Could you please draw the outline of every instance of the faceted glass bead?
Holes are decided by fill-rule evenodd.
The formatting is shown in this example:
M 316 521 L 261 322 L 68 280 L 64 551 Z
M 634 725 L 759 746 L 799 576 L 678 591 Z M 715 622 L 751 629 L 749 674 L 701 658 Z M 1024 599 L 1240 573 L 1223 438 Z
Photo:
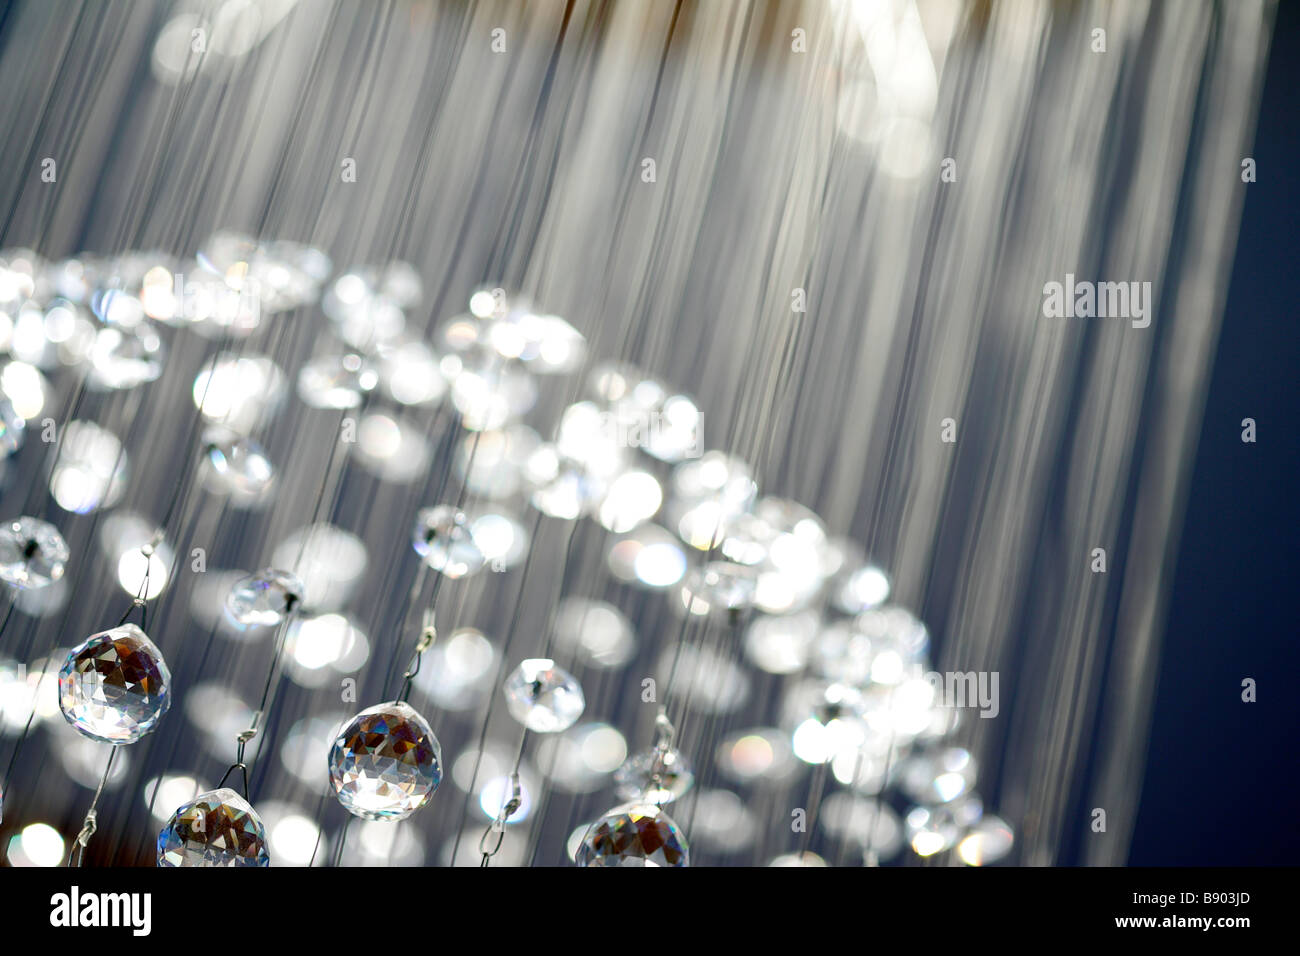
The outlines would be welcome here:
M 334 323 L 337 332 L 344 342 L 360 350 L 367 350 L 377 344 L 391 343 L 401 335 L 405 324 L 403 308 L 417 300 L 420 294 L 419 276 L 405 263 L 393 263 L 386 272 L 395 280 L 390 283 L 374 269 L 353 270 L 337 278 L 322 299 L 322 308 Z
M 826 547 L 827 536 L 824 524 L 813 511 L 790 500 L 766 496 L 755 504 L 753 513 L 770 531 L 775 536 L 790 535 L 803 547 L 796 549 L 792 546 L 788 556 L 792 559 L 810 556 L 812 551 Z M 772 556 L 776 564 L 782 564 L 782 553 L 778 552 Z
M 612 481 L 596 515 L 598 522 L 607 529 L 616 533 L 627 533 L 653 517 L 662 504 L 662 491 L 657 479 L 650 473 L 633 468 Z
M 486 558 L 473 536 L 467 518 L 463 513 L 448 505 L 440 505 L 435 507 L 420 509 L 413 530 L 413 547 L 428 566 L 452 579 L 477 572 L 486 564 Z
M 369 820 L 401 820 L 425 805 L 439 786 L 443 771 L 440 745 L 431 728 L 421 715 L 405 702 L 395 701 L 374 706 L 359 713 L 340 730 L 329 754 L 330 779 L 340 803 L 353 814 Z
M 849 573 L 833 597 L 837 607 L 849 614 L 858 614 L 880 605 L 889 597 L 891 586 L 888 576 L 878 567 L 867 564 Z
M 678 799 L 688 792 L 694 783 L 694 776 L 689 763 L 677 749 L 669 748 L 662 751 L 651 749 L 631 756 L 615 773 L 615 783 L 620 797 L 627 800 L 662 805 Z
M 751 566 L 758 565 L 766 559 L 772 543 L 779 533 L 756 514 L 740 514 L 728 520 L 718 548 L 727 559 L 738 564 Z
M 818 636 L 813 647 L 812 662 L 816 670 L 827 678 L 852 685 L 865 685 L 870 682 L 886 685 L 896 685 L 920 662 L 924 660 L 929 642 L 926 627 L 906 610 L 898 607 L 886 606 L 867 611 L 850 620 L 840 620 L 826 627 Z
M 219 232 L 209 237 L 198 252 L 198 261 L 206 270 L 220 277 L 233 288 L 255 294 L 262 311 L 273 313 L 297 307 L 314 300 L 319 293 L 319 286 L 329 274 L 332 268 L 329 258 L 321 251 L 313 247 L 285 240 L 261 241 L 234 232 Z
M 584 867 L 688 867 L 688 844 L 678 825 L 659 807 L 652 804 L 627 804 L 610 811 L 591 825 L 583 838 L 575 857 L 576 865 Z
M 527 413 L 536 402 L 538 390 L 535 380 L 526 369 L 512 364 L 502 365 L 489 359 L 480 363 L 467 363 L 455 377 L 451 387 L 451 401 L 461 416 L 462 426 L 475 431 L 499 429 Z
M 357 407 L 361 404 L 363 396 L 375 388 L 379 380 L 378 370 L 359 355 L 350 354 L 326 356 L 307 362 L 301 369 L 298 378 L 298 393 L 301 400 L 310 407 L 326 409 L 344 409 Z
M 274 414 L 283 399 L 285 374 L 275 362 L 263 355 L 223 352 L 203 367 L 194 380 L 192 395 L 193 402 L 207 420 L 220 422 L 223 426 L 242 432 L 250 431 L 266 421 Z
M 757 578 L 751 568 L 729 562 L 715 561 L 690 570 L 682 583 L 680 592 L 681 606 L 691 615 L 703 615 L 733 621 L 753 606 L 757 590 Z
M 999 817 L 989 814 L 983 817 L 957 845 L 957 854 L 967 865 L 979 866 L 994 862 L 1006 856 L 1010 851 L 1014 843 L 1014 835 L 1009 825 Z
M 200 794 L 192 801 L 181 806 L 172 816 L 157 839 L 157 866 L 162 867 L 265 867 L 271 865 L 263 822 L 244 798 L 228 787 Z
M 673 492 L 679 497 L 688 501 L 712 500 L 717 502 L 721 513 L 731 515 L 743 512 L 754 502 L 757 489 L 750 467 L 742 460 L 718 451 L 708 451 L 700 457 L 678 464 L 673 472 Z
M 626 471 L 630 463 L 630 451 L 642 438 L 639 432 L 625 431 L 616 415 L 602 410 L 594 403 L 578 402 L 567 407 L 562 414 L 556 431 L 553 449 L 563 467 L 573 467 L 604 481 L 609 481 Z M 546 459 L 540 456 L 529 464 L 529 470 L 537 477 L 542 477 L 549 466 Z
M 421 341 L 407 341 L 400 344 L 389 344 L 379 354 L 381 384 L 389 396 L 403 405 L 420 405 L 433 403 L 442 398 L 447 388 L 446 378 L 432 349 Z
M 0 458 L 11 455 L 22 447 L 26 423 L 24 419 L 18 415 L 10 399 L 0 395 Z
M 982 802 L 977 796 L 968 798 L 938 807 L 914 807 L 908 814 L 905 821 L 909 842 L 914 852 L 924 858 L 946 850 L 954 846 L 968 828 L 977 823 L 982 815 Z
M 204 455 L 211 474 L 217 485 L 226 492 L 247 500 L 259 499 L 269 488 L 274 478 L 274 470 L 265 452 L 258 443 L 231 430 L 222 428 L 209 430 L 204 437 Z
M 125 491 L 130 473 L 129 457 L 116 435 L 90 421 L 77 420 L 67 424 L 63 430 L 63 444 L 49 478 L 50 492 L 59 506 L 68 511 L 84 514 L 116 504 Z
M 523 661 L 507 680 L 503 688 L 510 714 L 528 729 L 538 733 L 556 733 L 564 731 L 574 724 L 584 711 L 585 701 L 581 687 L 576 679 L 549 659 L 529 659 Z
M 543 374 L 560 374 L 574 371 L 581 365 L 587 355 L 586 340 L 574 327 L 560 317 L 551 315 L 530 315 L 526 323 L 527 331 L 522 341 L 523 348 L 519 357 L 534 371 Z M 497 328 L 505 324 L 498 323 Z M 506 335 L 507 340 L 513 337 Z
M 648 439 L 642 447 L 647 454 L 666 462 L 676 462 L 689 458 L 698 458 L 703 450 L 701 446 L 703 416 L 693 400 L 683 395 L 671 395 L 666 397 L 651 414 Z
M 816 671 L 827 679 L 853 686 L 865 686 L 871 680 L 871 669 L 874 656 L 871 639 L 859 630 L 852 620 L 840 620 L 832 623 L 822 630 L 816 639 L 812 651 L 812 662 Z
M 264 569 L 240 579 L 232 587 L 226 599 L 225 608 L 227 617 L 232 624 L 242 629 L 277 625 L 301 603 L 304 591 L 302 582 L 292 573 L 275 569 Z
M 614 403 L 627 399 L 637 384 L 645 379 L 644 371 L 629 363 L 617 362 L 603 362 L 595 367 L 588 375 L 587 390 L 592 396 L 605 403 Z
M 823 802 L 818 817 L 819 826 L 830 839 L 862 850 L 864 862 L 873 865 L 896 854 L 903 845 L 905 835 L 903 822 L 888 802 L 843 791 L 838 791 L 827 796 Z
M 552 628 L 556 644 L 574 653 L 584 664 L 603 669 L 616 668 L 627 664 L 635 654 L 636 638 L 631 623 L 621 611 L 608 603 L 573 597 L 562 599 L 557 608 Z
M 5 524 L 0 530 L 0 579 L 19 589 L 35 589 L 44 587 L 62 578 L 69 555 L 68 547 L 58 530 L 51 524 L 29 516 L 23 516 Z
M 924 657 L 929 647 L 929 636 L 926 627 L 912 614 L 904 608 L 894 605 L 885 605 L 862 612 L 854 621 L 855 628 L 870 639 L 877 653 L 887 648 L 896 652 L 905 660 L 918 660 Z
M 761 670 L 776 674 L 793 674 L 802 671 L 807 665 L 811 647 L 821 624 L 820 614 L 815 610 L 806 610 L 781 616 L 759 616 L 746 631 L 744 648 L 747 659 Z
M 132 329 L 103 328 L 98 331 L 90 354 L 91 366 L 89 378 L 93 385 L 103 389 L 126 390 L 157 379 L 162 374 L 165 352 L 161 339 L 155 331 L 145 324 Z
M 485 328 L 485 342 L 502 358 L 521 361 L 534 371 L 544 374 L 556 374 L 572 371 L 582 364 L 586 354 L 585 338 L 561 317 L 534 313 L 522 300 L 512 300 L 507 307 L 481 320 Z
M 59 674 L 60 707 L 65 718 L 80 732 L 90 738 L 113 744 L 132 743 L 151 731 L 170 705 L 170 674 L 160 651 L 138 626 L 128 623 L 93 635 L 71 651 Z
M 819 685 L 813 684 L 792 694 L 786 704 L 788 714 L 795 716 L 791 741 L 796 756 L 808 763 L 815 764 L 831 762 L 836 760 L 854 762 L 869 736 L 869 728 L 864 718 L 867 712 L 867 700 L 858 689 L 839 684 Z M 847 772 L 850 780 L 857 779 L 851 765 Z
M 935 751 L 917 754 L 908 759 L 900 769 L 900 784 L 905 793 L 917 802 L 928 806 L 951 802 L 971 792 L 975 786 L 977 773 L 976 762 L 967 750 L 956 746 Z
M 554 468 L 549 470 L 554 449 L 544 445 L 529 461 L 527 475 L 533 486 L 530 503 L 536 509 L 549 516 L 573 521 L 591 512 L 605 496 L 609 486 L 604 479 L 573 463 L 558 459 L 554 459 Z

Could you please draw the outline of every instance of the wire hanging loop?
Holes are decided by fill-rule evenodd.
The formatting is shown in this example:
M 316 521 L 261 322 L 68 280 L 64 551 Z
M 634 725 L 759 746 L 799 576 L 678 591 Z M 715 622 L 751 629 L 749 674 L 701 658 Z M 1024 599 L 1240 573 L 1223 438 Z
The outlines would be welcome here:
M 655 720 L 655 749 L 660 750 L 671 749 L 675 738 L 675 727 L 668 718 L 665 707 L 661 706 Z
M 87 813 L 84 819 L 83 826 L 74 841 L 74 846 L 69 858 L 69 866 L 80 868 L 86 847 L 96 831 L 97 825 L 97 811 L 92 808 Z
M 410 694 L 415 676 L 419 673 L 423 654 L 432 646 L 437 636 L 434 608 L 427 608 L 423 613 L 423 617 L 421 630 L 410 665 L 404 673 L 401 691 L 397 699 L 403 702 L 407 700 Z
M 249 800 L 249 784 L 248 771 L 245 759 L 246 745 L 258 735 L 264 711 L 258 710 L 253 713 L 250 726 L 241 732 L 236 738 L 237 746 L 236 762 L 229 767 L 219 783 L 217 789 L 223 787 L 230 776 L 236 771 L 240 771 L 243 782 L 243 796 Z
M 503 842 L 507 822 L 512 815 L 517 812 L 522 802 L 520 777 L 517 770 L 510 775 L 511 797 L 503 806 L 495 819 L 485 830 L 479 841 L 479 850 L 482 855 L 480 867 L 487 867 L 491 858 L 499 852 Z M 489 847 L 487 842 L 495 836 L 495 842 Z
M 141 630 L 147 630 L 146 623 L 146 611 L 150 577 L 154 555 L 157 547 L 162 543 L 164 532 L 159 527 L 149 541 L 140 547 L 140 552 L 145 561 L 144 571 L 141 584 L 126 611 L 118 623 L 118 627 L 124 625 L 135 610 L 140 609 Z
M 117 750 L 117 746 L 112 746 L 102 776 L 83 821 L 83 826 L 74 841 L 73 847 L 69 854 L 67 866 L 72 867 L 81 867 L 86 847 L 97 830 L 97 804 L 109 779 Z
M 146 606 L 145 601 L 137 597 L 132 600 L 126 611 L 120 619 L 117 626 L 120 627 L 127 623 L 131 615 L 135 610 L 139 609 L 141 617 L 142 631 L 145 618 L 144 613 Z
M 666 764 L 666 757 L 672 751 L 676 733 L 675 728 L 667 716 L 666 709 L 662 705 L 655 719 L 655 741 L 653 751 L 654 756 L 651 768 L 650 779 L 653 788 L 662 790 L 662 780 Z

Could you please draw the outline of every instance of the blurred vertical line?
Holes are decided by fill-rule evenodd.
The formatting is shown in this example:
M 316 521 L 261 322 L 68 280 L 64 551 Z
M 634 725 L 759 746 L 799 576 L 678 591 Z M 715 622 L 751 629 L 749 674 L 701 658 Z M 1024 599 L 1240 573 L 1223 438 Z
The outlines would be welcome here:
M 1151 398 L 1154 405 L 1144 429 L 1146 441 L 1138 478 L 1123 581 L 1099 725 L 1099 760 L 1088 791 L 1088 806 L 1106 808 L 1110 840 L 1087 839 L 1082 857 L 1090 865 L 1117 866 L 1126 863 L 1143 777 L 1164 623 L 1213 358 L 1218 339 L 1246 187 L 1240 180 L 1241 162 L 1253 141 L 1275 7 L 1272 0 L 1216 3 L 1213 59 L 1205 71 L 1193 181 L 1186 187 L 1176 282 L 1164 291 L 1173 301 L 1163 312 L 1170 325 L 1168 345 L 1158 356 Z M 1237 188 L 1222 188 L 1225 177 Z
M 3 237 L 57 256 L 137 238 L 189 256 L 194 239 L 223 226 L 320 243 L 341 269 L 399 254 L 421 271 L 429 297 L 407 327 L 425 340 L 477 281 L 519 286 L 588 335 L 594 360 L 629 358 L 700 400 L 709 446 L 755 451 L 763 493 L 792 496 L 873 550 L 895 577 L 895 599 L 925 613 L 945 668 L 1002 671 L 1003 718 L 967 721 L 962 738 L 979 756 L 990 804 L 1019 826 L 1022 862 L 1055 863 L 1085 804 L 1109 809 L 1110 834 L 1087 845 L 1088 862 L 1123 862 L 1137 801 L 1165 601 L 1244 188 L 1237 174 L 1259 90 L 1270 3 L 1053 3 L 995 0 L 974 4 L 939 76 L 932 157 L 910 181 L 883 169 L 871 105 L 856 117 L 867 65 L 844 6 L 739 0 L 409 4 L 309 0 L 233 70 L 138 90 L 132 88 L 165 4 L 114 5 L 116 46 L 84 57 L 85 38 L 39 2 L 0 16 L 30 43 L 5 42 L 0 64 L 31 79 L 0 113 L 19 134 L 0 144 L 19 220 Z M 284 469 L 280 506 L 263 515 L 203 515 L 224 567 L 254 560 L 307 520 L 336 429 L 327 416 L 295 406 L 271 427 L 266 443 Z M 1152 279 L 1160 311 L 1146 332 L 1101 320 L 1044 320 L 1041 286 L 1069 270 L 1082 279 Z M 370 593 L 376 603 L 403 601 L 410 513 L 434 491 L 375 486 L 362 508 L 341 508 L 338 522 L 366 536 L 398 585 Z M 69 179 L 43 236 L 44 202 L 21 158 L 44 143 L 32 139 L 46 92 L 84 168 L 112 190 Z M 542 567 L 517 589 L 536 645 L 564 576 L 595 597 L 611 591 L 598 554 L 583 550 L 579 563 Z M 231 350 L 267 351 L 287 371 L 327 343 L 315 308 L 277 319 L 276 338 L 245 339 Z M 136 474 L 128 504 L 146 510 L 176 481 L 177 449 L 157 439 L 129 443 Z M 183 395 L 215 342 L 179 336 L 151 397 Z M 478 578 L 458 595 L 456 620 L 490 629 L 510 610 L 497 585 Z M 662 598 L 614 593 L 634 614 L 649 659 L 677 628 Z M 407 637 L 380 623 L 400 612 L 352 607 L 371 620 L 374 661 L 403 663 Z M 140 434 L 170 435 L 193 408 L 155 400 L 141 413 Z M 591 714 L 628 717 L 627 695 L 610 680 L 591 681 Z M 209 679 L 257 678 L 263 668 L 232 651 L 213 662 Z M 98 560 L 74 569 L 84 593 L 118 592 Z M 158 624 L 182 634 L 189 612 L 182 591 L 168 596 Z M 36 54 L 68 46 L 86 75 L 64 77 Z M 780 679 L 761 674 L 757 716 L 775 722 Z M 99 399 L 82 415 L 122 430 L 123 403 Z M 1111 574 L 1100 584 L 1086 569 L 1092 544 L 1107 546 Z M 579 376 L 538 406 L 543 431 Z M 1088 51 L 1093 23 L 1109 28 L 1112 56 Z M 957 183 L 937 181 L 942 156 L 957 157 Z M 957 419 L 958 444 L 939 443 L 939 421 Z M 506 28 L 510 56 L 492 54 L 487 38 Z M 791 56 L 790 30 L 807 30 L 808 53 Z M 358 182 L 340 182 L 342 157 L 358 158 Z M 640 180 L 643 156 L 659 161 L 655 184 Z M 163 747 L 150 745 L 140 763 L 160 771 Z M 807 315 L 790 306 L 795 285 L 808 291 Z M 76 634 L 95 605 L 68 614 Z M 558 549 L 554 525 L 536 547 Z M 94 534 L 83 521 L 70 544 Z

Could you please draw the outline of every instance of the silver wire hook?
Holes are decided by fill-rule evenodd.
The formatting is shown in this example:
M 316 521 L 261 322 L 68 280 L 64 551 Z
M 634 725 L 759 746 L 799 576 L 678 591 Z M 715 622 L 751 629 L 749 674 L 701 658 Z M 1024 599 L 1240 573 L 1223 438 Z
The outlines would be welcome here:
M 494 820 L 485 830 L 479 841 L 479 849 L 482 856 L 481 867 L 487 867 L 490 860 L 501 848 L 508 819 L 518 810 L 522 802 L 520 775 L 517 770 L 510 775 L 511 797 L 503 806 Z M 485 844 L 493 834 L 497 839 L 489 850 Z

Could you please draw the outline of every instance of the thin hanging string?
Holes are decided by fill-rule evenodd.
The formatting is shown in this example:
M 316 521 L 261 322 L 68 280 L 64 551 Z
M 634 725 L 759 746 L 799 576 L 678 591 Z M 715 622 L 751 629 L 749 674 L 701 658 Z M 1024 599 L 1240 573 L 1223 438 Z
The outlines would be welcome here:
M 147 634 L 147 597 L 152 565 L 155 543 L 160 535 L 156 535 L 154 540 L 145 545 L 140 549 L 145 561 L 145 567 L 141 582 L 134 597 L 118 622 L 117 627 L 123 626 L 128 620 L 132 612 L 139 608 L 141 619 L 140 629 Z
M 485 829 L 480 839 L 478 848 L 481 855 L 480 868 L 489 867 L 490 859 L 499 852 L 502 846 L 508 821 L 520 808 L 522 801 L 522 793 L 520 777 L 520 769 L 529 732 L 526 726 L 522 732 L 511 771 L 507 778 L 510 788 L 510 792 L 495 818 Z M 453 866 L 455 857 L 453 851 Z
M 331 863 L 332 867 L 337 868 L 341 866 L 343 860 L 346 841 L 350 828 L 355 818 L 353 814 L 349 813 L 339 833 L 338 841 L 333 856 Z
M 24 514 L 32 514 L 31 509 L 40 488 L 45 488 L 41 510 L 43 515 L 53 494 L 53 479 L 56 474 L 65 446 L 64 440 L 67 430 L 75 418 L 81 402 L 88 390 L 87 385 L 92 369 L 88 365 L 79 377 L 77 387 L 62 425 L 55 429 L 55 445 L 50 467 L 50 481 L 42 483 L 39 479 L 39 471 L 28 493 L 24 505 Z M 105 497 L 109 494 L 113 477 L 117 476 L 122 465 L 127 442 L 118 442 L 118 448 L 113 468 L 105 485 Z M 138 419 L 138 409 L 143 397 L 137 388 L 130 401 L 133 410 L 131 416 L 133 422 Z M 2 642 L 10 619 L 7 613 L 5 619 L 0 626 L 0 642 Z M 95 517 L 96 526 L 98 522 L 98 513 Z
M 432 614 L 432 607 L 426 613 L 417 649 L 416 657 L 405 678 L 401 694 L 397 699 L 405 701 L 410 692 L 410 685 L 419 669 L 420 656 L 423 652 L 418 650 L 419 644 L 426 642 L 426 631 L 434 632 L 427 638 L 426 648 L 436 636 Z M 318 801 L 315 816 L 317 823 L 317 838 L 307 867 L 313 867 L 320 850 L 324 834 L 323 815 L 330 794 L 327 790 Z M 352 822 L 353 817 L 350 813 L 339 833 L 338 841 L 331 855 L 331 867 L 337 867 L 341 865 L 348 833 Z M 407 606 L 413 606 L 429 570 L 422 561 Z M 457 423 L 454 419 L 450 424 L 452 428 L 459 428 Z M 323 497 L 324 483 L 320 491 Z M 302 555 L 300 550 L 299 561 Z
M 444 443 L 448 444 L 444 467 L 437 470 L 437 482 L 432 480 L 433 468 L 429 477 L 409 502 L 408 510 L 413 509 L 417 510 L 428 500 L 440 501 L 454 470 L 454 458 L 459 448 L 462 434 L 459 414 L 446 414 L 448 405 L 444 402 L 430 423 L 428 438 L 432 439 L 435 432 L 440 432 L 440 437 L 431 445 L 436 449 L 441 448 Z M 397 632 L 398 639 L 385 671 L 383 686 L 385 691 L 397 674 L 397 665 L 401 657 L 401 638 L 410 631 L 411 614 L 419 605 L 419 600 L 431 569 L 427 562 L 421 560 L 403 608 Z M 390 572 L 399 563 L 394 561 L 390 566 Z M 445 428 L 438 429 L 446 416 Z M 376 623 L 383 624 L 382 617 Z
M 156 802 L 164 782 L 164 776 L 160 775 L 154 779 L 150 789 L 150 795 L 148 807 L 149 816 L 154 818 Z M 199 660 L 198 672 L 203 672 L 215 637 L 218 625 L 215 621 L 209 630 L 203 653 Z M 172 758 L 176 753 L 176 745 L 174 742 L 170 752 Z M 153 843 L 150 838 L 147 843 Z M 168 764 L 172 763 L 169 757 Z
M 284 650 L 288 635 L 300 605 L 296 598 L 291 595 L 283 617 L 277 626 L 277 633 L 270 665 L 268 669 L 257 708 L 253 712 L 248 726 L 236 736 L 236 759 L 226 772 L 218 786 L 222 787 L 233 772 L 240 771 L 243 781 L 243 796 L 251 801 L 248 769 L 245 759 L 246 745 L 258 735 L 263 721 L 271 706 L 269 702 L 276 674 L 281 670 Z
M 0 645 L 2 645 L 4 636 L 7 630 L 9 622 L 16 608 L 18 593 L 15 589 L 7 587 L 5 589 L 5 600 L 6 606 L 3 619 L 0 623 Z
M 863 859 L 866 866 L 878 866 L 878 855 L 875 849 L 875 835 L 882 804 L 881 795 L 877 794 L 872 804 L 872 811 L 865 836 L 866 842 L 863 853 Z M 882 780 L 882 787 L 888 783 L 895 753 L 896 733 L 896 721 L 891 719 L 889 740 Z M 895 688 L 891 688 L 887 697 L 886 710 L 891 713 Z M 845 836 L 847 840 L 847 830 Z
M 545 515 L 539 510 L 533 524 L 528 552 L 524 564 L 519 593 L 516 598 L 509 627 L 492 687 L 496 688 L 502 685 L 509 667 L 511 658 L 510 653 L 518 627 L 521 612 L 523 587 L 527 584 L 530 567 L 539 549 L 534 546 L 540 526 Z M 466 791 L 451 857 L 451 866 L 455 865 L 465 825 L 468 819 L 470 803 L 473 797 L 482 761 L 492 710 L 489 706 L 480 727 L 470 784 Z
M 215 372 L 219 358 L 229 347 L 231 339 L 228 333 L 213 351 L 211 361 L 208 367 L 203 391 L 194 415 L 190 418 L 182 448 L 189 452 L 202 422 L 209 392 L 216 377 Z M 193 478 L 196 474 L 196 466 L 187 467 L 181 481 L 174 488 L 158 526 L 166 532 L 184 489 L 187 506 L 193 483 Z M 240 342 L 240 356 L 246 344 L 245 340 Z M 222 418 L 227 418 L 231 412 Z M 178 553 L 184 549 L 178 548 Z
M 480 868 L 489 867 L 491 858 L 501 851 L 509 819 L 519 810 L 522 803 L 522 790 L 520 771 L 530 730 L 524 726 L 511 771 L 507 778 L 511 790 L 495 818 L 486 828 L 479 841 L 479 851 L 481 855 Z M 578 522 L 570 521 L 568 531 L 568 541 L 565 551 L 565 570 L 572 560 L 572 551 Z M 543 658 L 550 659 L 554 638 L 554 628 L 548 628 L 542 652 Z M 549 798 L 550 789 L 548 786 L 542 796 L 543 806 Z M 552 765 L 558 758 L 560 749 L 556 748 L 552 754 Z M 564 583 L 562 575 L 558 585 L 562 590 Z M 476 760 L 474 777 L 477 777 L 478 764 Z M 554 598 L 549 604 L 554 605 Z M 472 781 L 471 793 L 474 785 Z
M 103 773 L 84 819 L 82 827 L 75 840 L 69 855 L 67 866 L 72 867 L 80 867 L 88 844 L 97 829 L 97 805 L 109 778 L 118 749 L 117 745 L 110 745 L 110 753 Z
M 438 598 L 445 575 L 440 573 L 436 576 L 428 607 L 422 612 L 422 625 L 411 662 L 403 675 L 403 682 L 396 700 L 406 703 L 412 690 L 414 678 L 419 672 L 423 656 L 436 640 L 435 612 Z M 458 517 L 463 511 L 473 473 L 474 463 L 478 453 L 482 429 L 476 429 L 468 457 L 464 476 L 455 504 L 455 511 Z M 411 605 L 415 602 L 427 577 L 429 566 L 423 560 L 412 589 Z M 469 534 L 468 526 L 464 526 L 462 530 Z M 456 455 L 453 449 L 452 458 Z

